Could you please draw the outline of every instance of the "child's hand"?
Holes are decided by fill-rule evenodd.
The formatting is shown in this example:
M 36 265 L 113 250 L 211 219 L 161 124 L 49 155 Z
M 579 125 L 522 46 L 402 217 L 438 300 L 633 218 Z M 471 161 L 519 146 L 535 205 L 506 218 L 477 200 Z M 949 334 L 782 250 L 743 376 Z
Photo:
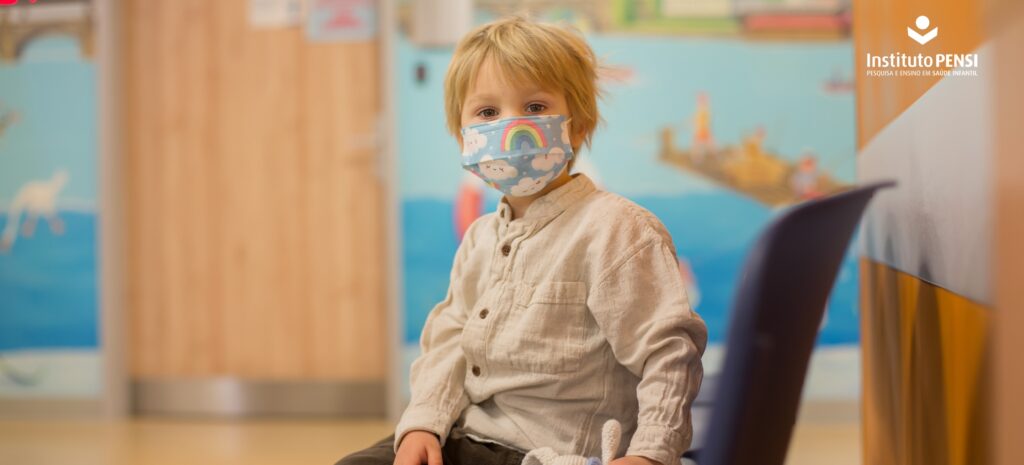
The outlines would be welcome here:
M 609 465 L 662 465 L 661 463 L 651 460 L 645 457 L 639 456 L 626 456 L 621 458 L 613 460 Z
M 405 435 L 400 444 L 395 458 L 394 465 L 442 465 L 442 459 L 440 443 L 438 437 L 433 433 L 425 431 L 411 431 Z

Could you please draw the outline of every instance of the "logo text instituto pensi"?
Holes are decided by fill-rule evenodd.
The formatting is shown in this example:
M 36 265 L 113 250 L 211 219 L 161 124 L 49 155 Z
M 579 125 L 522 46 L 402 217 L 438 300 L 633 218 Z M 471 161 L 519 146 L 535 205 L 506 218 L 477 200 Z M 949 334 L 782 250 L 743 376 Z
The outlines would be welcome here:
M 935 53 L 931 54 L 896 51 L 891 51 L 887 53 L 877 54 L 868 51 L 865 56 L 865 74 L 870 77 L 894 77 L 961 76 L 978 76 L 979 60 L 979 53 Z M 916 18 L 913 25 L 906 28 L 908 37 L 922 46 L 936 39 L 939 34 L 939 27 L 932 27 L 931 19 L 927 16 L 921 15 Z

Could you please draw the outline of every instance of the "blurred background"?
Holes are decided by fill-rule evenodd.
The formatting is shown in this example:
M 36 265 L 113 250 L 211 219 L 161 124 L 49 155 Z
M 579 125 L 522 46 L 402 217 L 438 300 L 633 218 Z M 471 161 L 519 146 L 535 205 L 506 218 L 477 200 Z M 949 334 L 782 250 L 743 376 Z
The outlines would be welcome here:
M 949 0 L 378 0 L 0 0 L 0 463 L 330 463 L 391 433 L 409 395 L 408 373 L 427 314 L 445 296 L 453 254 L 470 222 L 495 208 L 500 195 L 457 164 L 458 147 L 444 127 L 443 78 L 456 41 L 474 26 L 512 13 L 579 28 L 602 61 L 602 124 L 575 166 L 604 189 L 626 196 L 656 214 L 671 232 L 691 303 L 709 326 L 704 388 L 695 408 L 696 446 L 711 407 L 740 267 L 757 234 L 782 208 L 872 180 L 893 178 L 901 184 L 875 201 L 841 269 L 821 325 L 789 464 L 1014 464 L 1024 453 L 1011 439 L 1024 431 L 1023 380 L 1013 356 L 1023 345 L 1009 334 L 1024 328 L 1024 295 L 1013 278 L 1024 261 L 1024 168 L 1019 148 L 1023 143 L 1024 7 L 1013 0 Z M 973 65 L 883 66 L 871 56 L 974 56 Z

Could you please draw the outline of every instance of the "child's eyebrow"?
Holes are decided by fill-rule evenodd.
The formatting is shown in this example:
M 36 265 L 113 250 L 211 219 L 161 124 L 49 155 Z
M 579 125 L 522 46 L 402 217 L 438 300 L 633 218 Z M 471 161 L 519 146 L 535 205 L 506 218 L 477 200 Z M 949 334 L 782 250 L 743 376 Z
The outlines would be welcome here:
M 533 86 L 526 90 L 529 90 L 521 95 L 526 95 L 531 98 L 535 98 L 544 97 L 550 99 L 554 99 L 559 92 L 559 90 L 545 87 L 537 85 L 539 86 Z
M 498 98 L 491 94 L 474 94 L 469 97 L 466 102 L 465 106 L 473 106 L 473 104 L 477 104 L 478 101 L 486 102 L 495 100 Z
M 529 94 L 531 99 L 540 98 L 544 98 L 549 99 L 553 98 L 553 94 L 547 90 L 539 89 Z

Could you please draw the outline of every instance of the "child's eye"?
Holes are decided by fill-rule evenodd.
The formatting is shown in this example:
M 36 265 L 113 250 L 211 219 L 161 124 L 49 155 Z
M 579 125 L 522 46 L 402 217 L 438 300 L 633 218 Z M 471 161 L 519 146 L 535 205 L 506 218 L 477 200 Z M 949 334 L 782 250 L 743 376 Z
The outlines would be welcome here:
M 479 116 L 485 118 L 492 118 L 497 116 L 498 114 L 496 110 L 492 108 L 485 108 L 478 111 L 477 116 Z
M 538 113 L 543 112 L 546 108 L 546 106 L 540 103 L 532 103 L 527 106 L 526 111 L 530 113 Z

